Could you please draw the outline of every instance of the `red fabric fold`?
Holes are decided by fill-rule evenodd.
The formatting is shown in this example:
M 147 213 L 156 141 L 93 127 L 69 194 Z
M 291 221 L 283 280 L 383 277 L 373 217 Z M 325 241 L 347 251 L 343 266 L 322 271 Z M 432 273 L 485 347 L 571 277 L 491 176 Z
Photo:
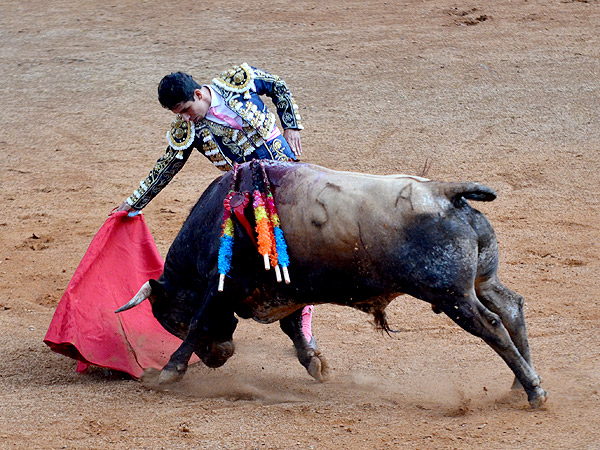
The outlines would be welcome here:
M 152 278 L 158 278 L 162 272 L 164 264 L 142 214 L 130 218 L 125 211 L 111 214 L 92 241 L 69 284 L 58 305 L 44 340 L 53 351 L 78 360 L 77 372 L 85 372 L 91 364 L 128 373 L 137 380 L 147 367 L 161 369 L 182 341 L 164 330 L 152 314 L 150 302 L 146 301 L 132 309 L 116 315 L 114 311 L 130 300 L 145 282 Z

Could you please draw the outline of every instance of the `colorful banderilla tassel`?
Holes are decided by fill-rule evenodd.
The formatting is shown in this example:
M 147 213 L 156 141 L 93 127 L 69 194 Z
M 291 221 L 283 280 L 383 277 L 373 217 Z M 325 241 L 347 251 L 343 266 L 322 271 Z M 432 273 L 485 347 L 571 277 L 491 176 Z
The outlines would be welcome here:
M 275 241 L 272 230 L 272 226 L 267 213 L 264 195 L 262 191 L 262 181 L 260 175 L 256 173 L 257 166 L 255 163 L 255 170 L 253 174 L 254 178 L 253 204 L 256 227 L 258 246 L 259 253 L 263 256 L 265 269 L 270 270 L 270 264 L 269 260 L 274 251 L 275 245 Z
M 231 218 L 231 206 L 229 209 L 225 209 L 223 216 L 222 232 L 220 240 L 220 244 L 218 256 L 218 271 L 220 275 L 219 280 L 218 291 L 222 292 L 223 290 L 225 275 L 230 271 L 231 265 L 234 238 L 233 233 L 234 228 L 232 219 Z M 229 199 L 229 194 L 224 202 L 225 204 Z
M 276 267 L 277 282 L 281 282 L 281 277 L 279 274 L 279 265 L 281 265 L 286 284 L 290 284 L 290 279 L 288 270 L 289 262 L 289 256 L 287 250 L 287 246 L 281 226 L 270 184 L 263 162 L 261 160 L 260 165 L 262 174 L 264 187 L 266 194 L 266 206 L 273 229 L 276 250 L 275 254 L 278 259 L 278 265 L 274 266 Z
M 234 233 L 234 225 L 231 217 L 232 213 L 232 209 L 230 201 L 234 194 L 235 184 L 238 172 L 238 167 L 235 163 L 233 170 L 231 188 L 223 203 L 224 205 L 224 209 L 222 227 L 222 233 L 220 239 L 220 243 L 218 255 L 218 269 L 219 275 L 218 291 L 222 293 L 224 286 L 224 280 L 226 275 L 230 271 L 233 251 Z

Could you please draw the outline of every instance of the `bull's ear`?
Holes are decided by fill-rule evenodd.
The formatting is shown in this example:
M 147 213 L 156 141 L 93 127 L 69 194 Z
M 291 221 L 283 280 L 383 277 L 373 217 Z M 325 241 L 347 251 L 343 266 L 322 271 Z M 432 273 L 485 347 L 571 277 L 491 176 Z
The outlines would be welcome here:
M 168 298 L 167 292 L 159 281 L 150 278 L 149 282 L 151 289 L 151 294 L 148 298 L 151 304 L 153 304 L 158 301 L 164 300 Z

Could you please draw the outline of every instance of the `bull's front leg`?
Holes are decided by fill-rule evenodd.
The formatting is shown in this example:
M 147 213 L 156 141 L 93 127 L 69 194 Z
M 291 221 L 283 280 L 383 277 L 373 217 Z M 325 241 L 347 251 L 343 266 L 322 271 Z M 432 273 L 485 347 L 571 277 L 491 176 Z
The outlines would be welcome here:
M 213 368 L 220 367 L 233 355 L 235 348 L 232 337 L 238 321 L 231 309 L 223 306 L 228 303 L 226 301 L 220 302 L 220 298 L 215 298 L 216 285 L 213 290 L 209 290 L 202 307 L 196 314 L 190 323 L 188 334 L 180 346 L 171 356 L 169 361 L 162 370 L 159 376 L 159 383 L 166 384 L 179 381 L 186 372 L 192 353 L 196 353 L 201 360 L 209 367 Z
M 318 381 L 323 382 L 329 378 L 329 366 L 327 361 L 318 348 L 314 339 L 310 340 L 303 331 L 302 317 L 303 309 L 300 309 L 280 320 L 280 327 L 290 338 L 294 345 L 299 362 L 303 365 L 309 374 Z
M 168 384 L 177 382 L 183 377 L 187 369 L 189 361 L 194 350 L 195 344 L 190 340 L 187 337 L 180 346 L 171 356 L 169 362 L 165 365 L 160 373 L 158 380 L 159 384 Z

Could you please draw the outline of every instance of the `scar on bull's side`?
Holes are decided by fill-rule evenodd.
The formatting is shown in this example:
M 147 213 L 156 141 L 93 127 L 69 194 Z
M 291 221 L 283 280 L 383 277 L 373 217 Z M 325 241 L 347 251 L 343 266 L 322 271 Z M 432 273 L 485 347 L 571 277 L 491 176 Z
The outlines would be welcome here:
M 412 184 L 408 184 L 400 190 L 396 199 L 395 206 L 397 209 L 400 199 L 406 200 L 410 203 L 411 210 L 414 210 L 414 206 L 412 202 Z
M 318 211 L 320 212 L 314 211 L 311 220 L 311 224 L 318 228 L 323 227 L 328 220 L 328 216 L 327 209 L 325 205 L 322 201 L 317 198 L 316 203 L 321 206 L 321 210 Z M 321 215 L 323 217 L 317 217 Z
M 320 191 L 315 200 L 317 204 L 321 206 L 321 210 L 318 212 L 322 213 L 322 217 L 318 217 L 320 214 L 314 212 L 311 222 L 315 227 L 320 228 L 324 226 L 329 220 L 329 216 L 326 205 L 322 198 L 324 194 L 327 190 L 331 189 L 338 193 L 341 192 L 341 187 L 337 185 L 330 182 L 327 182 L 321 191 Z

